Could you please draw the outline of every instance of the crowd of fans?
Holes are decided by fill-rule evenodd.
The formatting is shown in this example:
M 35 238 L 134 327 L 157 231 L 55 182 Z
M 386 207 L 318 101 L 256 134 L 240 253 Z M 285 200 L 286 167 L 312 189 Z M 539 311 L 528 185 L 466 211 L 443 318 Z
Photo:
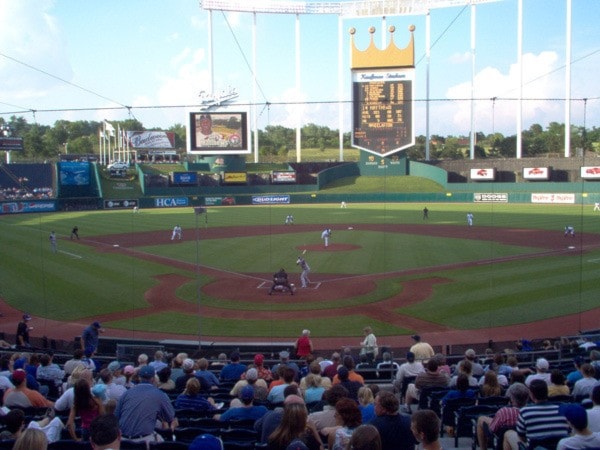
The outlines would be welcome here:
M 25 200 L 37 200 L 54 198 L 54 193 L 51 187 L 42 187 L 29 189 L 29 188 L 16 187 L 0 188 L 0 201 Z
M 57 364 L 51 353 L 16 352 L 0 358 L 0 388 L 3 392 L 0 440 L 14 441 L 14 448 L 41 449 L 67 441 L 90 441 L 94 448 L 118 449 L 122 441 L 144 442 L 149 448 L 164 440 L 180 442 L 183 449 L 228 448 L 229 442 L 244 438 L 272 450 L 302 449 L 319 450 L 326 447 L 333 450 L 414 450 L 417 444 L 426 449 L 440 449 L 440 433 L 456 434 L 455 422 L 447 420 L 446 409 L 461 401 L 463 405 L 492 404 L 498 407 L 476 418 L 477 444 L 484 450 L 496 442 L 497 448 L 512 449 L 543 444 L 547 448 L 600 448 L 600 351 L 591 346 L 573 360 L 572 368 L 540 358 L 528 368 L 506 353 L 478 355 L 472 350 L 466 350 L 464 358 L 451 366 L 416 335 L 413 347 L 399 365 L 387 352 L 371 361 L 347 349 L 328 358 L 314 358 L 308 330 L 302 333 L 292 354 L 282 350 L 277 361 L 269 367 L 263 354 L 257 354 L 244 363 L 237 351 L 214 359 L 191 358 L 186 354 L 168 355 L 159 350 L 153 355 L 140 354 L 132 365 L 115 360 L 100 363 L 94 356 L 102 326 L 95 321 L 82 335 L 82 344 L 65 363 Z

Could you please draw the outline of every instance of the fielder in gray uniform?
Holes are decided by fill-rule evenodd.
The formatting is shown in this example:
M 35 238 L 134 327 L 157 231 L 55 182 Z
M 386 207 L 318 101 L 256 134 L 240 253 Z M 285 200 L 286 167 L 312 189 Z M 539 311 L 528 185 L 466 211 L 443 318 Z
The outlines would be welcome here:
M 297 260 L 296 264 L 300 266 L 302 270 L 301 276 L 300 276 L 302 288 L 306 288 L 310 282 L 308 275 L 310 271 L 310 268 L 303 256 L 299 256 Z

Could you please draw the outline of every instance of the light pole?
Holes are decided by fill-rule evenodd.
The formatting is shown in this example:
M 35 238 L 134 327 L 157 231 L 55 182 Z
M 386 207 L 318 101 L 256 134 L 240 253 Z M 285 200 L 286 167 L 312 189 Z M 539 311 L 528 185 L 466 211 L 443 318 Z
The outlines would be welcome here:
M 198 349 L 201 350 L 201 285 L 200 262 L 200 239 L 199 216 L 206 213 L 206 208 L 202 207 L 194 207 L 195 218 L 196 238 L 196 290 L 198 313 Z

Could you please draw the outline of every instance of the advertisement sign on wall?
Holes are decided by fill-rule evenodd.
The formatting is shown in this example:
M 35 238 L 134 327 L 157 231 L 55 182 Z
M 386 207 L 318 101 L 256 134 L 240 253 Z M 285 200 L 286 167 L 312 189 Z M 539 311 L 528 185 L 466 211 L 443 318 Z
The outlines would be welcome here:
M 581 178 L 586 179 L 600 179 L 600 166 L 583 166 L 585 167 L 581 167 Z
M 138 199 L 113 199 L 111 200 L 104 200 L 104 209 L 132 209 L 138 206 Z
M 501 203 L 508 203 L 508 193 L 474 193 L 474 202 Z
M 533 168 L 523 168 L 523 179 L 542 180 L 549 180 L 550 170 L 548 167 L 537 167 Z
M 495 168 L 475 168 L 470 170 L 470 178 L 473 180 L 478 180 L 493 181 L 495 178 Z
M 575 204 L 575 194 L 565 193 L 532 193 L 532 197 L 531 199 L 532 203 L 540 203 L 563 204 Z
M 188 206 L 188 197 L 163 197 L 161 198 L 155 198 L 154 201 L 155 207 L 162 208 L 177 207 Z
M 272 183 L 275 184 L 292 183 L 296 183 L 297 178 L 296 177 L 296 173 L 292 171 L 288 171 L 282 172 L 278 171 L 274 171 L 272 174 Z
M 261 196 L 252 196 L 252 204 L 258 205 L 273 204 L 290 204 L 290 195 L 263 195 Z

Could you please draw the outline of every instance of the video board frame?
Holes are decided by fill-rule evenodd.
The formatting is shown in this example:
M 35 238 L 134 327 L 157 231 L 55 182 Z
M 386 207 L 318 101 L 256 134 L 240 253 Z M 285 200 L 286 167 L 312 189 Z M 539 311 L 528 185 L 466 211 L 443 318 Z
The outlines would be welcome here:
M 237 109 L 222 109 L 213 111 L 188 111 L 187 126 L 187 152 L 191 154 L 203 155 L 246 154 L 251 153 L 249 121 L 249 115 L 248 111 Z

